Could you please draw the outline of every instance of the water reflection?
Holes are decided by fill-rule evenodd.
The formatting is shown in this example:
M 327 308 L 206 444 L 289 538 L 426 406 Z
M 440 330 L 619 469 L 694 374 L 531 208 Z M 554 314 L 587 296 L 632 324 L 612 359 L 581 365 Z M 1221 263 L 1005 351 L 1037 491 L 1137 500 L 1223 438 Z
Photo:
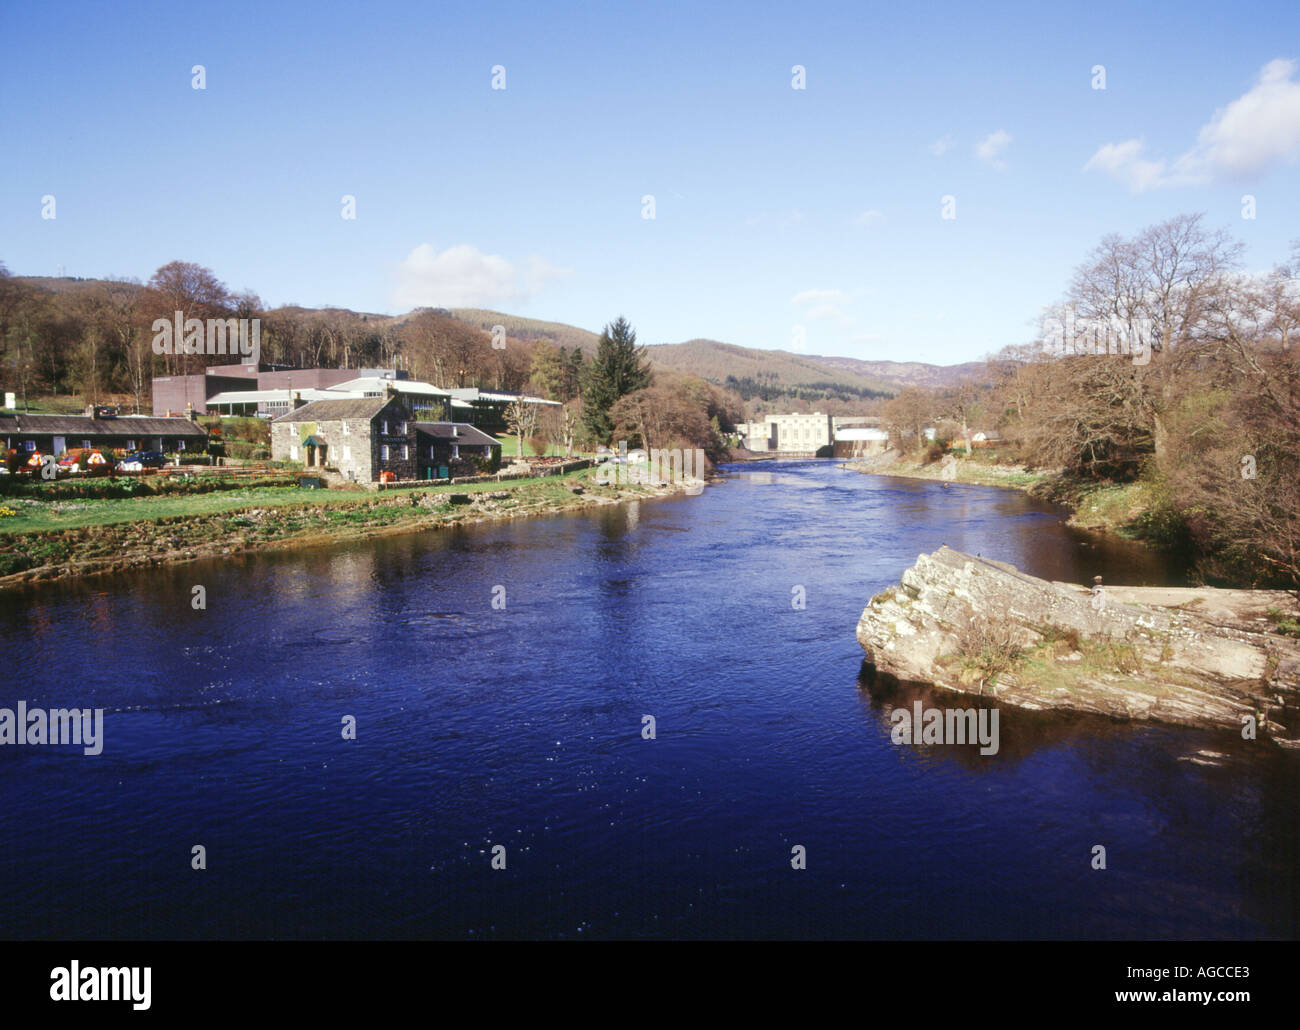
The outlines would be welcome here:
M 945 703 L 930 691 L 861 682 L 854 628 L 868 598 L 944 542 L 1062 580 L 1160 581 L 1159 559 L 1109 542 L 1097 547 L 1061 525 L 1058 511 L 1014 492 L 858 476 L 825 463 L 777 463 L 711 486 L 700 496 L 206 562 L 0 595 L 0 657 L 9 671 L 0 702 L 23 698 L 105 706 L 105 755 L 91 763 L 52 759 L 32 749 L 0 748 L 0 872 L 7 886 L 0 921 L 10 936 L 565 937 L 782 937 L 1294 936 L 1297 761 L 1200 732 L 1000 711 L 998 754 L 980 757 L 978 748 L 893 745 L 889 715 L 895 705 Z M 245 871 L 197 890 L 176 849 L 204 832 Z M 515 877 L 484 893 L 484 849 L 507 840 Z M 1088 868 L 1089 848 L 1105 843 L 1122 873 L 1100 879 Z M 813 876 L 782 876 L 793 842 L 808 845 Z M 340 741 L 342 714 L 357 716 L 358 740 Z M 207 587 L 207 611 L 190 608 L 193 584 Z M 656 740 L 641 737 L 643 715 L 657 718 Z M 88 904 L 55 886 L 83 883 Z

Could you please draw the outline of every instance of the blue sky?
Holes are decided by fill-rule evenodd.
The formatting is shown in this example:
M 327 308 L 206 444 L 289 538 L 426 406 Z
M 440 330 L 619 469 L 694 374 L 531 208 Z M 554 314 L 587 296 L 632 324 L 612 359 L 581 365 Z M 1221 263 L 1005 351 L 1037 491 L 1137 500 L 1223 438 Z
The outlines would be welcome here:
M 254 289 L 265 301 L 397 313 L 419 304 L 486 307 L 595 328 L 623 313 L 646 344 L 707 337 L 749 346 L 791 349 L 801 325 L 808 353 L 953 363 L 1031 338 L 1038 310 L 1059 297 L 1073 268 L 1105 232 L 1129 233 L 1179 213 L 1199 211 L 1246 242 L 1248 266 L 1263 269 L 1286 257 L 1300 229 L 1300 4 L 1239 4 L 733 4 L 632 5 L 372 3 L 352 9 L 301 4 L 9 3 L 0 8 L 0 257 L 14 274 L 141 277 L 176 258 L 205 264 L 233 289 Z M 1256 196 L 1257 218 L 1242 219 L 1242 195 Z M 943 196 L 956 197 L 956 219 L 940 218 Z M 356 219 L 341 218 L 343 195 L 356 197 Z M 192 89 L 192 66 L 204 65 L 206 89 Z M 806 68 L 806 89 L 792 89 L 793 66 Z M 1092 89 L 1094 65 L 1105 66 L 1106 89 Z M 55 197 L 55 219 L 41 218 L 44 196 Z M 505 89 L 491 88 L 496 65 L 505 68 Z M 643 218 L 643 196 L 655 197 L 655 218 Z

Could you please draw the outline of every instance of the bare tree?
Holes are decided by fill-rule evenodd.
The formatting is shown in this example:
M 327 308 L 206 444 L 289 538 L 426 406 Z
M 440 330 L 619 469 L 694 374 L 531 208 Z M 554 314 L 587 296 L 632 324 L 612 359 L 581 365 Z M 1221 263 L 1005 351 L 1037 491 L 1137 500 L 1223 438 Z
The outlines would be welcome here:
M 1178 349 L 1204 336 L 1208 314 L 1223 283 L 1240 261 L 1242 246 L 1223 231 L 1206 229 L 1201 214 L 1181 215 L 1149 227 L 1128 241 L 1114 234 L 1105 237 L 1075 272 L 1067 300 L 1078 322 L 1092 327 L 1103 326 L 1123 334 L 1130 352 L 1140 344 L 1163 358 L 1154 365 L 1159 371 L 1171 362 Z M 1158 458 L 1164 455 L 1166 435 L 1161 415 L 1172 399 L 1170 375 L 1136 376 L 1134 385 L 1149 395 L 1132 406 L 1150 412 L 1153 444 Z
M 919 450 L 924 444 L 924 429 L 935 417 L 939 404 L 933 392 L 914 387 L 904 387 L 898 394 L 887 402 L 884 409 L 885 428 L 900 453 L 905 453 L 904 439 L 915 435 L 915 447 Z
M 516 437 L 517 443 L 516 455 L 519 459 L 523 460 L 523 440 L 527 437 L 532 437 L 536 431 L 538 415 L 536 404 L 527 402 L 522 398 L 517 398 L 506 407 L 504 415 L 507 426 Z
M 565 458 L 572 457 L 577 431 L 579 414 L 577 401 L 560 406 L 548 406 L 541 411 L 539 421 L 548 444 L 560 447 Z
M 228 313 L 232 299 L 229 291 L 210 269 L 191 262 L 173 261 L 159 268 L 149 280 L 141 300 L 141 307 L 151 325 L 155 319 L 165 319 L 171 323 L 179 311 L 182 322 L 191 318 L 203 319 L 222 316 Z M 179 353 L 181 340 L 175 340 L 173 353 L 163 358 L 170 373 L 177 374 L 190 372 L 197 363 L 189 360 L 198 356 Z
M 403 353 L 410 359 L 411 367 L 419 378 L 426 378 L 435 385 L 444 388 L 463 387 L 470 381 L 482 383 L 487 375 L 492 352 L 489 334 L 433 309 L 421 309 L 413 314 L 395 335 L 394 344 L 400 341 Z

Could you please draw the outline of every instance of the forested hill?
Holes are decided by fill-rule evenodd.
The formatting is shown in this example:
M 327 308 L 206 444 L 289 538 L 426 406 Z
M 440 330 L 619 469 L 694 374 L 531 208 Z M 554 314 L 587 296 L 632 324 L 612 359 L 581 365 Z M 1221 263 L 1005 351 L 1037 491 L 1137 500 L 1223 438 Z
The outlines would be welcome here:
M 647 351 L 652 361 L 736 390 L 746 397 L 774 393 L 799 392 L 837 396 L 846 399 L 891 396 L 907 385 L 943 389 L 980 370 L 981 363 L 947 366 L 911 362 L 867 361 L 850 358 L 799 354 L 785 351 L 756 349 L 704 339 L 696 339 L 684 343 L 650 346 Z
M 981 370 L 981 362 L 944 366 L 914 362 L 866 361 L 852 358 L 809 355 L 747 347 L 706 339 L 693 339 L 684 343 L 647 345 L 647 354 L 652 364 L 693 375 L 718 385 L 730 387 L 745 397 L 788 394 L 792 392 L 837 396 L 845 399 L 893 396 L 903 387 L 946 388 Z M 558 346 L 580 349 L 589 356 L 594 355 L 599 333 L 560 323 L 529 319 L 484 309 L 451 309 L 452 316 L 484 330 L 502 324 L 509 335 L 532 341 L 545 339 Z

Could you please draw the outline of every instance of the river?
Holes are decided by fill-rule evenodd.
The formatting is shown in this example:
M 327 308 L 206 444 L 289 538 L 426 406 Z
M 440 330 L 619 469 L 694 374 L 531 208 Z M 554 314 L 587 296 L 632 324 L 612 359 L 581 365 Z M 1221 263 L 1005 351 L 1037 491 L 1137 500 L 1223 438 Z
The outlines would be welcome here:
M 854 627 L 868 599 L 942 543 L 1052 578 L 1128 585 L 1179 582 L 1154 554 L 1065 528 L 1062 511 L 1009 490 L 858 475 L 825 460 L 740 466 L 700 496 L 646 501 L 557 516 L 165 568 L 0 596 L 1 706 L 104 708 L 102 754 L 30 745 L 0 746 L 0 925 L 6 938 L 1184 938 L 1295 937 L 1299 923 L 1297 757 L 1218 733 L 1001 712 L 1001 750 L 893 745 L 885 698 L 864 681 Z M 1092 868 L 1094 846 L 1106 847 L 1106 869 Z M 192 607 L 195 585 L 206 590 L 206 609 Z M 796 846 L 806 853 L 806 869 L 791 868 Z M 207 868 L 191 868 L 199 844 Z

